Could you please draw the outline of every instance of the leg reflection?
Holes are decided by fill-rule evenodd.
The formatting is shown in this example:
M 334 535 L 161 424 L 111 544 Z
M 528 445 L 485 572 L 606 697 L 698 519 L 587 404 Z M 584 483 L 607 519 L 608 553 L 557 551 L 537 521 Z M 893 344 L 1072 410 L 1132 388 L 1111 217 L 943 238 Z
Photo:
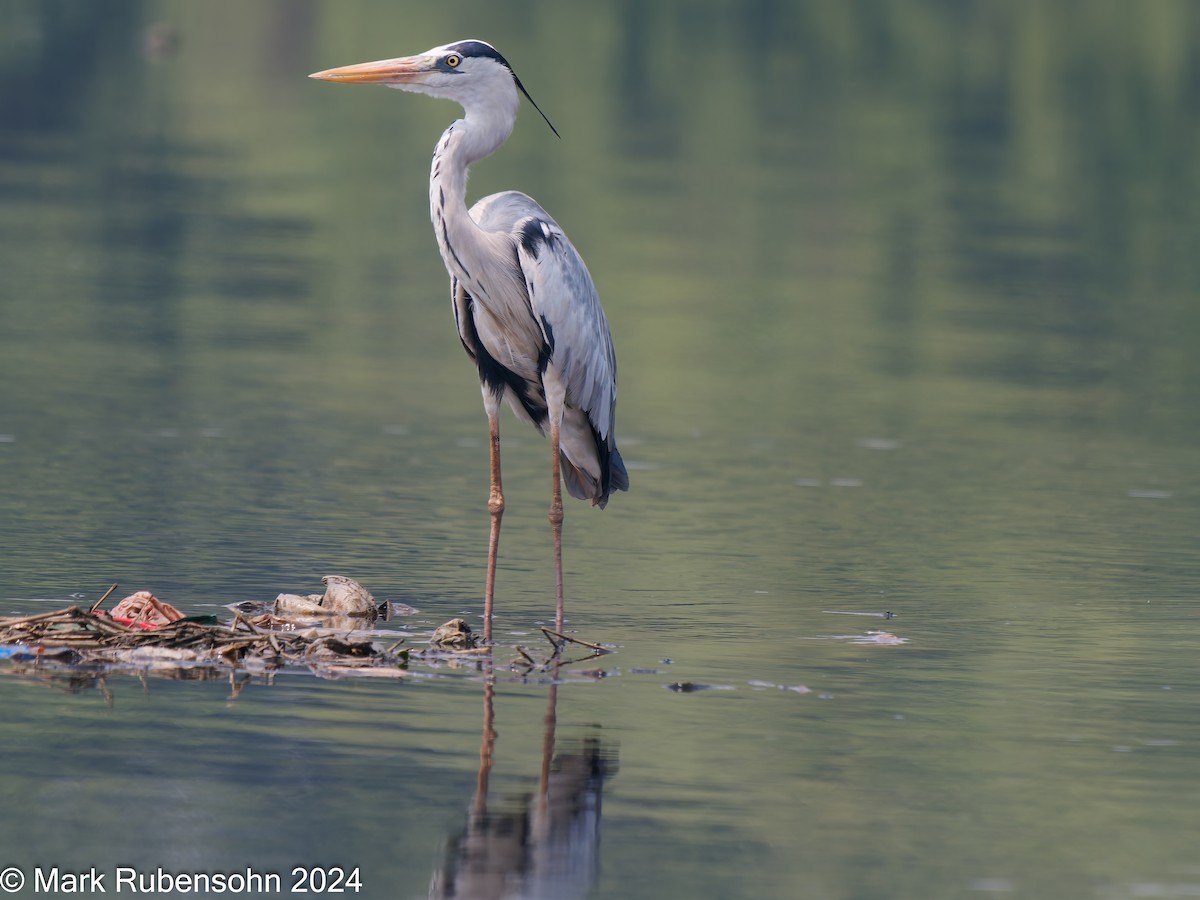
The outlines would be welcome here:
M 429 897 L 448 898 L 584 897 L 593 889 L 598 872 L 602 790 L 605 780 L 617 772 L 615 747 L 600 738 L 598 726 L 585 735 L 562 741 L 557 735 L 558 684 L 550 685 L 546 712 L 537 793 L 489 802 L 488 789 L 496 742 L 494 726 L 494 676 L 490 671 L 485 675 L 483 736 L 476 790 L 464 830 L 448 839 L 444 864 L 433 876 Z

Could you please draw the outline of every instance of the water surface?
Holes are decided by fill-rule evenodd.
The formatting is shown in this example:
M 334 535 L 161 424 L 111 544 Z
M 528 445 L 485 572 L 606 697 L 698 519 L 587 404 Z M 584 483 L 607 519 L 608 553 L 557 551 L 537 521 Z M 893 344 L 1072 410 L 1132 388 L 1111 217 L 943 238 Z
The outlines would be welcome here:
M 548 896 L 857 898 L 1190 896 L 1200 891 L 1196 642 L 1200 514 L 1197 264 L 1197 12 L 1188 3 L 1100 4 L 1081 22 L 1074 4 L 709 4 L 657 3 L 575 10 L 540 2 L 517 11 L 449 2 L 421 11 L 385 3 L 122 3 L 100 7 L 13 3 L 0 54 L 0 616 L 95 601 L 114 580 L 198 613 L 351 574 L 381 597 L 416 605 L 415 636 L 458 614 L 478 622 L 487 529 L 487 435 L 474 374 L 457 341 L 426 209 L 427 158 L 455 107 L 398 92 L 311 83 L 308 72 L 478 35 L 499 45 L 564 137 L 560 141 L 526 108 L 510 143 L 473 173 L 472 193 L 523 188 L 551 210 L 589 262 L 611 323 L 620 363 L 618 432 L 633 486 L 601 512 L 568 505 L 565 557 L 570 628 L 618 652 L 550 678 L 509 672 L 510 644 L 535 644 L 553 609 L 546 442 L 505 414 L 505 523 L 493 669 L 423 669 L 400 682 L 324 681 L 296 672 L 243 684 L 118 676 L 71 685 L 0 670 L 6 747 L 0 779 L 0 865 L 289 872 L 294 865 L 360 867 L 364 896 L 488 895 L 463 862 L 481 845 L 526 893 Z M 537 793 L 552 771 L 556 793 L 578 799 L 570 827 L 546 836 Z M 499 838 L 525 829 L 526 848 Z

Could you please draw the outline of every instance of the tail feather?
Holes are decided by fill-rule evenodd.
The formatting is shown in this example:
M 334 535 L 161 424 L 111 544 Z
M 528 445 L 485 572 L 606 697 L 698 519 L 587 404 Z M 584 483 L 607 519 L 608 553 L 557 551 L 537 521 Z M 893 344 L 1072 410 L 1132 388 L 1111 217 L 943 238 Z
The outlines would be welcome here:
M 617 448 L 613 447 L 609 460 L 610 468 L 609 491 L 628 491 L 630 485 L 627 471 L 622 458 Z
M 597 479 L 583 469 L 575 465 L 564 452 L 560 452 L 561 469 L 563 480 L 569 494 L 577 499 L 590 500 L 593 506 L 604 508 L 612 491 L 627 491 L 629 487 L 628 474 L 620 454 L 614 446 L 608 457 L 609 470 L 607 478 Z

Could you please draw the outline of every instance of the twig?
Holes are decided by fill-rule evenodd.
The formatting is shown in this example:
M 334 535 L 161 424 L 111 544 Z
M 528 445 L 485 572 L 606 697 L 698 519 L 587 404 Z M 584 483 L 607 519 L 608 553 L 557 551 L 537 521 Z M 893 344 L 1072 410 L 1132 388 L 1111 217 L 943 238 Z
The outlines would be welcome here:
M 553 636 L 565 642 L 575 643 L 593 650 L 600 654 L 607 654 L 612 651 L 602 646 L 565 635 L 543 626 L 540 630 L 548 637 Z
M 520 645 L 516 645 L 514 649 L 521 655 L 528 665 L 529 667 L 534 668 L 539 665 L 535 659 Z
M 235 620 L 234 627 L 235 631 L 238 625 L 245 626 L 246 630 L 255 635 L 261 635 L 260 630 L 243 615 L 240 611 L 234 610 L 234 616 Z
M 96 611 L 118 587 L 118 583 L 113 583 L 109 589 L 104 594 L 90 609 L 89 613 L 94 615 Z
M 74 608 L 74 613 L 71 620 L 87 629 L 92 629 L 111 635 L 125 635 L 142 633 L 142 629 L 131 628 L 100 615 L 94 616 L 83 613 L 79 608 Z
M 18 627 L 34 623 L 58 619 L 62 621 L 74 621 L 76 613 L 83 613 L 79 606 L 71 606 L 64 610 L 58 610 L 51 612 L 21 617 L 8 618 L 0 619 L 0 628 Z

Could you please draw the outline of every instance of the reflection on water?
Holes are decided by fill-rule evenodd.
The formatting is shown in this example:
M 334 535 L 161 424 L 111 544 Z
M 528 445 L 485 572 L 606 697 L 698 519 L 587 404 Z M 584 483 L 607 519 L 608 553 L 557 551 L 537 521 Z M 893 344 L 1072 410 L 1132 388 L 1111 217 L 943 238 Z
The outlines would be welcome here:
M 598 726 L 588 735 L 565 742 L 557 736 L 558 684 L 549 685 L 537 789 L 531 795 L 499 801 L 489 798 L 489 782 L 496 750 L 494 703 L 494 674 L 485 677 L 483 729 L 477 785 L 464 830 L 448 839 L 445 865 L 435 874 L 430 890 L 430 898 L 585 897 L 593 890 L 599 867 L 601 800 L 605 782 L 617 773 L 616 748 L 602 737 Z
M 429 897 L 585 897 L 593 893 L 601 870 L 601 799 L 617 770 L 617 745 L 594 720 L 577 724 L 557 666 L 529 694 L 539 712 L 524 704 L 497 711 L 497 682 L 513 684 L 490 660 L 466 660 L 461 669 L 423 675 L 428 684 L 465 685 L 465 690 L 437 691 L 423 701 L 369 684 L 308 689 L 293 670 L 260 677 L 201 668 L 75 673 L 28 664 L 3 667 L 1 688 L 23 687 L 6 695 L 23 707 L 9 727 L 8 770 L 26 773 L 22 782 L 6 791 L 6 803 L 60 816 L 69 808 L 137 811 L 115 836 L 98 833 L 83 820 L 41 824 L 27 832 L 11 815 L 0 826 L 4 849 L 26 866 L 81 865 L 90 857 L 103 872 L 115 852 L 123 865 L 174 870 L 252 865 L 257 871 L 286 871 L 300 859 L 362 870 L 367 897 L 416 896 L 422 869 L 428 877 L 428 860 L 440 856 L 428 885 Z M 52 710 L 66 721 L 28 727 Z M 269 810 L 247 800 L 247 793 L 271 798 Z M 68 737 L 73 730 L 90 736 L 82 745 Z M 380 793 L 393 790 L 397 796 L 380 803 Z M 324 827 L 339 822 L 333 841 Z M 55 695 L 28 691 L 51 686 Z
M 44 686 L 70 694 L 97 691 L 110 707 L 115 703 L 115 695 L 109 684 L 110 679 L 126 682 L 131 672 L 148 689 L 148 678 L 188 682 L 228 682 L 230 700 L 236 699 L 243 688 L 257 679 L 246 673 L 232 672 L 206 666 L 173 667 L 160 665 L 139 671 L 135 666 L 113 667 L 105 665 L 78 665 L 66 660 L 60 662 L 42 657 L 34 661 L 18 660 L 0 670 L 1 675 L 31 684 Z M 270 683 L 270 678 L 259 678 L 258 683 Z

